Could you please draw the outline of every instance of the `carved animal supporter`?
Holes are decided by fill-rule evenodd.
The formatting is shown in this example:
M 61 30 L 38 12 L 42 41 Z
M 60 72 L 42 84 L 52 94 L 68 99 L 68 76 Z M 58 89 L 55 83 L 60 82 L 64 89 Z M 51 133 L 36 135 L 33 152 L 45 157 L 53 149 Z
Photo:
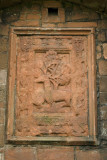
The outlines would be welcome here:
M 70 65 L 62 63 L 61 59 L 55 51 L 52 50 L 47 52 L 46 53 L 44 58 L 43 67 L 39 69 L 42 71 L 42 75 L 36 78 L 35 81 L 37 83 L 43 83 L 44 89 L 45 90 L 41 89 L 36 91 L 34 97 L 34 104 L 37 105 L 42 105 L 45 101 L 49 104 L 52 105 L 53 102 L 59 102 L 64 101 L 66 106 L 70 106 L 71 95 L 71 91 L 69 90 L 59 89 L 59 86 L 65 86 L 69 85 L 69 84 L 71 80 L 71 70 Z

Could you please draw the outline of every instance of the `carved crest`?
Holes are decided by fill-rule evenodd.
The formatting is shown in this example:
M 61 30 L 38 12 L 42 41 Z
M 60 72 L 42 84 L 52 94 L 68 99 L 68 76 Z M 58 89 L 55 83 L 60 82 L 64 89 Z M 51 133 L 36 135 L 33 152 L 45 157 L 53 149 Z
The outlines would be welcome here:
M 63 101 L 67 104 L 66 105 L 70 106 L 71 92 L 66 90 L 63 90 L 59 89 L 59 86 L 65 86 L 69 84 L 71 80 L 71 70 L 70 65 L 67 64 L 63 62 L 62 61 L 63 56 L 61 57 L 60 58 L 56 51 L 52 50 L 48 50 L 50 51 L 47 51 L 44 57 L 43 66 L 43 67 L 39 69 L 42 71 L 42 75 L 36 78 L 35 81 L 37 83 L 43 83 L 44 89 L 44 100 L 43 102 L 43 97 L 41 100 L 42 104 L 45 100 L 48 104 L 52 104 L 54 102 L 59 102 Z M 37 95 L 36 93 L 36 97 L 38 97 Z M 37 106 L 36 102 L 35 100 L 35 103 Z M 39 90 L 38 93 L 39 95 Z

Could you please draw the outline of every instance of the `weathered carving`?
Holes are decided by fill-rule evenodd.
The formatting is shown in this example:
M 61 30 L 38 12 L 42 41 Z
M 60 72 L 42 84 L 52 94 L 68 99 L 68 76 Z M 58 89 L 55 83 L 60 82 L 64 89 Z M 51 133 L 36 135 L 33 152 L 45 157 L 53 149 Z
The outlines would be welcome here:
M 33 36 L 23 36 L 18 39 L 17 44 L 17 70 L 16 74 L 17 78 L 16 87 L 16 121 L 15 136 L 42 136 L 46 135 L 51 136 L 88 136 L 87 107 L 88 102 L 87 90 L 88 86 L 87 77 L 87 37 L 78 36 L 80 37 L 74 36 Z M 78 41 L 81 45 L 79 47 Z
M 58 102 L 65 101 L 66 105 L 69 106 L 70 106 L 71 92 L 70 90 L 62 90 L 57 87 L 60 86 L 65 86 L 69 84 L 71 80 L 71 69 L 69 64 L 64 64 L 61 60 L 62 58 L 58 56 L 57 52 L 53 51 L 47 51 L 44 58 L 43 67 L 39 69 L 42 71 L 42 75 L 35 79 L 35 82 L 38 83 L 43 83 L 44 87 L 44 89 L 43 91 L 39 90 L 36 91 L 36 95 L 33 97 L 35 97 L 34 102 L 35 100 L 34 104 L 37 105 L 39 104 L 40 105 L 40 101 L 42 105 L 46 99 L 46 101 L 47 103 L 52 105 L 54 101 L 55 102 Z M 39 100 L 39 103 L 38 102 Z
M 77 53 L 83 51 L 84 47 L 84 45 L 83 40 L 79 39 L 75 40 L 74 41 L 74 46 L 75 50 Z
M 32 45 L 32 41 L 31 37 L 26 37 L 26 38 L 22 36 L 21 40 L 20 38 L 21 42 L 20 44 L 21 46 L 21 50 L 27 52 L 29 51 Z M 25 39 L 26 39 L 26 40 L 25 41 Z

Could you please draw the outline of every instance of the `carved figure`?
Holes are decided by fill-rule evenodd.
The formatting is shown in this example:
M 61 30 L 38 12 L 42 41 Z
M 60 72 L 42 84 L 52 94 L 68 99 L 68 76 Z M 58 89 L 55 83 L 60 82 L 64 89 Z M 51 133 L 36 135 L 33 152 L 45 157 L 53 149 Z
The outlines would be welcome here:
M 66 106 L 70 106 L 71 94 L 70 90 L 62 89 L 64 90 L 59 89 L 58 86 L 65 86 L 69 84 L 71 80 L 71 75 L 70 77 L 71 70 L 70 66 L 67 64 L 63 64 L 65 63 L 61 62 L 61 58 L 57 55 L 57 52 L 53 51 L 48 51 L 45 56 L 44 60 L 44 64 L 43 68 L 40 68 L 43 74 L 41 76 L 37 77 L 36 76 L 35 82 L 38 83 L 43 83 L 44 87 L 44 89 L 40 90 L 39 89 L 36 91 L 34 103 L 36 105 L 42 105 L 45 100 L 48 104 L 52 105 L 53 102 L 58 102 L 65 101 L 66 105 Z
M 35 82 L 40 83 L 44 83 L 44 94 L 42 89 L 42 91 L 37 90 L 39 91 L 36 91 L 40 94 L 35 96 L 39 98 L 36 98 L 39 100 L 39 104 L 36 99 L 35 103 L 36 105 L 40 105 L 41 103 L 42 101 L 42 103 L 46 100 L 47 103 L 52 104 L 54 102 L 56 102 L 65 101 L 67 106 L 70 106 L 71 93 L 68 91 L 64 90 L 60 90 L 52 89 L 50 81 L 47 77 L 47 76 L 45 75 L 41 76 L 35 80 Z M 39 95 L 42 96 L 42 100 L 39 96 Z M 44 101 L 43 99 L 44 97 Z

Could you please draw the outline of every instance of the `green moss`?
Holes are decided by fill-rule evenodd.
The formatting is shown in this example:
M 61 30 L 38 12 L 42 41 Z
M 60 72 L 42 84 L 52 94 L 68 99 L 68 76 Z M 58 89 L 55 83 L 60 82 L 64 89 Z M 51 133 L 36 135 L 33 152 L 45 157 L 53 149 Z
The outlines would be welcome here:
M 58 122 L 58 117 L 53 117 L 43 116 L 41 120 L 45 123 L 47 124 L 51 124 L 56 122 L 57 120 Z

